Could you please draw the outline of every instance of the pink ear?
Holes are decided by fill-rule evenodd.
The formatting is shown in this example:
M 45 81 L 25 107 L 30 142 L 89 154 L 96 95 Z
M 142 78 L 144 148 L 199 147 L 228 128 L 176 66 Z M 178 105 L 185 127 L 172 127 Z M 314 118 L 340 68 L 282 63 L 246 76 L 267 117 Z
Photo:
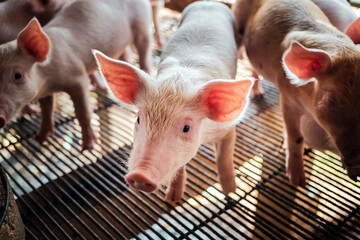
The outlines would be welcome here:
M 240 80 L 236 81 L 232 80 L 228 81 L 220 80 L 215 80 L 206 85 L 203 91 L 202 98 L 204 106 L 208 109 L 208 118 L 215 121 L 220 122 L 227 122 L 232 121 L 238 118 L 244 111 L 248 101 L 248 97 L 250 90 L 252 86 L 252 80 Z
M 359 18 L 353 22 L 346 30 L 346 35 L 350 37 L 355 44 L 359 44 L 360 42 L 360 18 Z
M 50 49 L 50 41 L 46 34 L 42 30 L 39 23 L 36 18 L 33 18 L 23 30 L 19 34 L 17 40 L 18 48 L 20 49 L 21 53 L 25 55 L 33 58 L 37 61 L 42 62 L 46 60 Z
M 93 50 L 93 53 L 97 61 L 98 66 L 101 73 L 107 82 L 111 90 L 118 99 L 123 102 L 129 104 L 133 104 L 140 87 L 139 81 L 139 77 L 136 71 L 133 67 L 126 63 L 121 61 L 117 61 L 109 58 L 100 52 Z
M 293 41 L 289 49 L 284 53 L 283 61 L 286 66 L 290 72 L 300 79 L 303 80 L 307 80 L 315 77 L 317 73 L 326 70 L 330 64 L 331 60 L 329 55 L 325 51 L 314 49 L 310 49 L 306 48 L 299 43 L 295 41 Z

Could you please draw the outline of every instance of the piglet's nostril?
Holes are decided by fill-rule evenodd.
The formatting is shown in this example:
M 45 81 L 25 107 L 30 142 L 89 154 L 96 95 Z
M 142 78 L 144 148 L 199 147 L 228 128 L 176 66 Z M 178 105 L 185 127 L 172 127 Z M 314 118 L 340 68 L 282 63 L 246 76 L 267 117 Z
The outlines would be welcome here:
M 133 172 L 129 174 L 125 176 L 125 178 L 128 183 L 131 187 L 135 189 L 140 190 L 147 192 L 152 192 L 156 190 L 157 188 L 157 184 L 154 182 L 147 176 L 143 173 L 139 172 Z
M 131 179 L 129 179 L 127 180 L 130 186 L 134 186 L 136 184 L 135 180 Z

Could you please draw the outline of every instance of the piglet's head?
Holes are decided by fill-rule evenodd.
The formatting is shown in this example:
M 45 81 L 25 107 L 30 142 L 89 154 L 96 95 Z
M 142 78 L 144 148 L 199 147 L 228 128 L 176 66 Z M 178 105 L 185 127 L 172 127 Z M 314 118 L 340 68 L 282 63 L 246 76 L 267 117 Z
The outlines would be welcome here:
M 297 42 L 293 42 L 290 47 L 285 53 L 283 57 L 283 63 L 285 71 L 292 83 L 299 86 L 314 82 L 314 88 L 308 88 L 313 92 L 308 94 L 310 97 L 310 107 L 314 117 L 318 123 L 329 134 L 329 142 L 334 144 L 339 151 L 342 157 L 343 164 L 347 170 L 348 175 L 355 180 L 360 174 L 360 80 L 360 53 L 355 46 L 351 46 L 342 53 L 335 55 L 331 55 L 324 50 L 306 48 Z
M 134 188 L 148 192 L 156 190 L 160 184 L 168 184 L 173 180 L 178 169 L 185 165 L 196 153 L 200 145 L 211 129 L 219 125 L 236 120 L 243 112 L 247 104 L 247 99 L 253 80 L 214 80 L 197 87 L 175 73 L 161 80 L 152 78 L 146 73 L 124 62 L 110 59 L 99 52 L 94 51 L 101 74 L 107 82 L 111 91 L 123 103 L 135 105 L 139 111 L 135 122 L 133 148 L 128 164 L 128 173 L 125 180 Z
M 16 40 L 2 45 L 0 45 L 0 128 L 4 127 L 7 121 L 11 120 L 22 108 L 32 100 L 33 100 L 38 91 L 38 78 L 34 76 L 34 65 L 42 62 L 46 60 L 50 49 L 50 42 L 46 34 L 42 31 L 38 21 L 34 18 L 29 23 L 19 34 Z

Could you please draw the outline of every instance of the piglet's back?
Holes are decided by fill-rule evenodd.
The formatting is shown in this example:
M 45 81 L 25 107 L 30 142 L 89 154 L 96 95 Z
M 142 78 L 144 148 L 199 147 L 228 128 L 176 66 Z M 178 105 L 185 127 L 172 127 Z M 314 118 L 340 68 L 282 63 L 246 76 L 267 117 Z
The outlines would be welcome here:
M 209 73 L 215 78 L 234 78 L 236 71 L 236 53 L 235 30 L 235 20 L 229 8 L 224 4 L 213 2 L 201 2 L 193 3 L 184 9 L 179 28 L 173 37 L 168 43 L 162 54 L 161 62 L 171 54 L 171 57 L 176 58 L 180 65 L 200 68 Z M 217 73 L 221 73 L 222 76 L 217 76 Z

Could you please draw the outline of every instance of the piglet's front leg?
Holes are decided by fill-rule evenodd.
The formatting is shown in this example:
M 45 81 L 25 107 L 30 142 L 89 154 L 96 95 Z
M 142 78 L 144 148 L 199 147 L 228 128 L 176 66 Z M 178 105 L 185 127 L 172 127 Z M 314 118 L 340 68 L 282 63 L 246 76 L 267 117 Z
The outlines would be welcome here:
M 186 171 L 186 167 L 184 166 L 178 170 L 175 178 L 170 185 L 167 190 L 167 192 L 165 198 L 166 201 L 172 201 L 176 202 L 180 201 L 183 196 L 184 191 L 186 182 L 186 175 L 187 177 Z
M 69 93 L 74 104 L 75 112 L 77 118 L 81 127 L 82 131 L 82 151 L 86 150 L 90 151 L 93 149 L 94 145 L 97 140 L 91 125 L 91 115 L 92 111 L 89 102 L 90 102 L 89 85 L 89 79 L 85 78 L 83 79 L 79 79 L 79 83 L 74 86 L 70 89 Z
M 229 129 L 227 134 L 220 140 L 215 143 L 216 149 L 216 160 L 219 176 L 219 180 L 223 190 L 223 194 L 227 195 L 231 192 L 235 192 L 236 189 L 235 176 L 233 161 L 233 157 L 235 141 L 236 134 L 235 133 L 235 126 Z
M 54 134 L 54 95 L 51 95 L 46 97 L 39 99 L 40 106 L 42 115 L 40 127 L 39 131 L 36 137 L 36 139 L 39 143 L 43 143 L 48 136 Z
M 286 104 L 286 100 L 281 99 L 281 106 L 284 120 L 285 128 L 285 133 L 286 137 L 285 141 L 286 151 L 286 170 L 289 177 L 291 183 L 296 186 L 305 186 L 306 182 L 305 180 L 305 176 L 303 160 L 303 148 L 304 142 L 303 137 L 300 131 L 300 123 L 301 115 L 298 110 L 294 106 L 290 106 Z

